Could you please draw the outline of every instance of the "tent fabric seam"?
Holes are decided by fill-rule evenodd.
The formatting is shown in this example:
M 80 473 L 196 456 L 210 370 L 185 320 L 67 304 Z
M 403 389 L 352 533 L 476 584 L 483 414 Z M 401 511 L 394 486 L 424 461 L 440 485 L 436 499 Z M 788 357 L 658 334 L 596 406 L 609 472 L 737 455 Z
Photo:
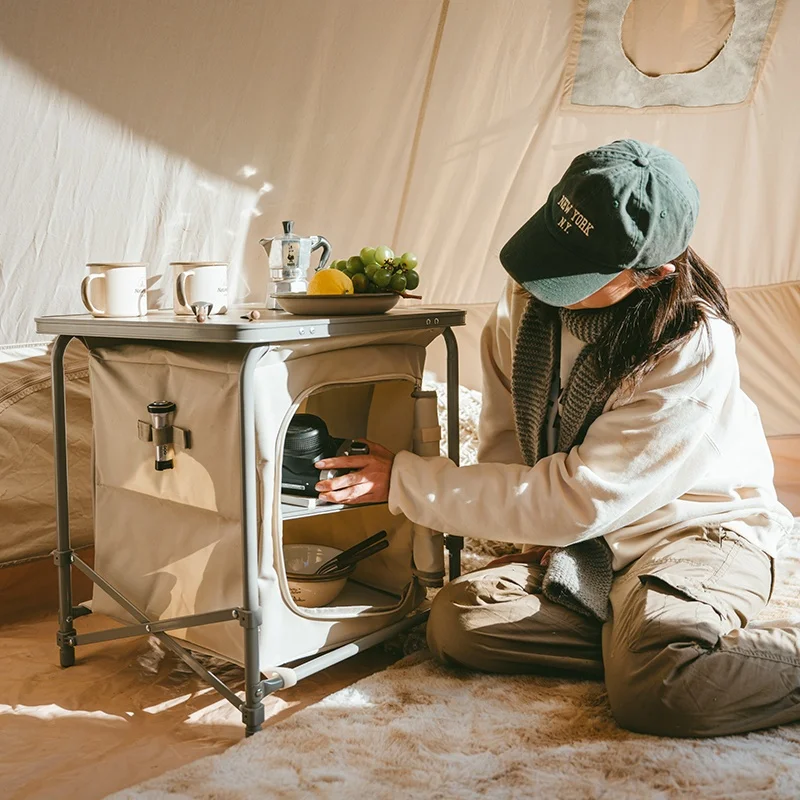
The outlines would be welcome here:
M 0 393 L 0 415 L 15 405 L 20 401 L 39 391 L 50 388 L 52 384 L 52 378 L 49 376 L 34 381 L 26 385 L 22 384 L 19 389 L 14 389 L 5 399 Z M 89 377 L 89 369 L 86 367 L 80 367 L 65 371 L 65 381 L 70 382 Z

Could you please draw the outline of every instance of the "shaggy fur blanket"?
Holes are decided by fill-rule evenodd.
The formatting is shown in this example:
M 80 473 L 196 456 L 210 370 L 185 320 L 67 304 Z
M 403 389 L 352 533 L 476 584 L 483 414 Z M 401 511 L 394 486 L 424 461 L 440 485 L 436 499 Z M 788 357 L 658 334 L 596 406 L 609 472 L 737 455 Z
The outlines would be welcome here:
M 243 800 L 254 797 L 285 798 L 467 798 L 505 799 L 543 797 L 582 800 L 607 797 L 622 800 L 689 798 L 794 800 L 800 796 L 800 724 L 743 735 L 699 740 L 665 739 L 631 733 L 619 728 L 611 716 L 602 682 L 544 677 L 491 676 L 444 668 L 422 651 L 329 697 L 219 755 L 205 758 L 113 796 L 117 800 Z M 783 545 L 775 597 L 756 624 L 778 619 L 800 624 L 800 526 Z

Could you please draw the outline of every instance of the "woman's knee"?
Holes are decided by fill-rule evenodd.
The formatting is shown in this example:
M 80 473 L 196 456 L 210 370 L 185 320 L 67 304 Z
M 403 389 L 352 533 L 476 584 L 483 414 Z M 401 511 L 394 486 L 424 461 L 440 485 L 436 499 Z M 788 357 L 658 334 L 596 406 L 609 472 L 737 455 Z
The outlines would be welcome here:
M 646 663 L 628 662 L 627 668 L 615 669 L 606 658 L 605 680 L 612 714 L 620 727 L 637 733 L 673 737 L 704 737 L 720 735 L 730 732 L 724 710 L 719 703 L 720 697 L 712 691 L 713 682 L 704 680 L 698 667 L 701 656 L 697 652 L 695 658 L 687 659 L 672 655 L 668 648 Z M 678 652 L 689 647 L 688 643 L 684 648 L 673 648 Z
M 448 584 L 436 594 L 431 608 L 427 625 L 427 644 L 434 656 L 446 663 L 452 663 L 471 668 L 480 669 L 478 654 L 479 648 L 476 643 L 477 635 L 469 619 L 478 605 L 471 601 L 471 594 L 466 586 L 467 580 L 463 579 Z

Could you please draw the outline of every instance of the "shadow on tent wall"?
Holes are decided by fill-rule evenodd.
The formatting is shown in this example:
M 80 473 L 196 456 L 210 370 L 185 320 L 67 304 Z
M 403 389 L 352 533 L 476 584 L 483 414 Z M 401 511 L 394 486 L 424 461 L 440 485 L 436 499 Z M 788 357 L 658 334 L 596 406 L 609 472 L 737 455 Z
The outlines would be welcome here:
M 295 218 L 300 233 L 325 235 L 337 248 L 361 247 L 366 240 L 391 240 L 399 211 L 400 191 L 386 191 L 388 186 L 403 186 L 441 5 L 437 2 L 402 4 L 372 0 L 292 0 L 241 0 L 232 14 L 229 4 L 183 0 L 63 4 L 57 0 L 5 4 L 0 27 L 0 49 L 52 86 L 124 127 L 117 139 L 130 133 L 253 193 L 257 206 L 252 211 L 251 231 L 246 238 L 245 261 L 259 267 L 264 259 L 257 238 L 280 231 L 280 219 Z M 162 157 L 144 152 L 152 160 L 137 165 L 158 177 L 165 169 Z M 379 41 L 381 53 L 365 70 L 363 42 Z M 378 138 L 369 119 L 392 119 L 393 124 Z M 58 132 L 62 141 L 69 124 L 53 109 L 64 129 Z

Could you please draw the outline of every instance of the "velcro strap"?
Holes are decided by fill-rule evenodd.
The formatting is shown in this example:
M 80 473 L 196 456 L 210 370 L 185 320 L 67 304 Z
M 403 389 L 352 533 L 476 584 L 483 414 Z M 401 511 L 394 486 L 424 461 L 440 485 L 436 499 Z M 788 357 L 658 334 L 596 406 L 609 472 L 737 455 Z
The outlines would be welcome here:
M 176 445 L 186 450 L 191 449 L 191 432 L 173 425 L 173 440 Z
M 441 427 L 437 425 L 432 427 L 422 428 L 418 428 L 414 430 L 414 440 L 421 443 L 438 442 L 441 440 Z
M 138 437 L 141 441 L 148 442 L 153 442 L 156 446 L 161 446 L 173 443 L 177 446 L 186 450 L 191 449 L 191 432 L 187 430 L 174 426 L 158 429 L 154 429 L 150 423 L 140 420 L 137 421 L 138 433 Z
M 161 446 L 173 443 L 173 430 L 172 426 L 164 428 L 152 428 L 152 440 L 156 446 Z

